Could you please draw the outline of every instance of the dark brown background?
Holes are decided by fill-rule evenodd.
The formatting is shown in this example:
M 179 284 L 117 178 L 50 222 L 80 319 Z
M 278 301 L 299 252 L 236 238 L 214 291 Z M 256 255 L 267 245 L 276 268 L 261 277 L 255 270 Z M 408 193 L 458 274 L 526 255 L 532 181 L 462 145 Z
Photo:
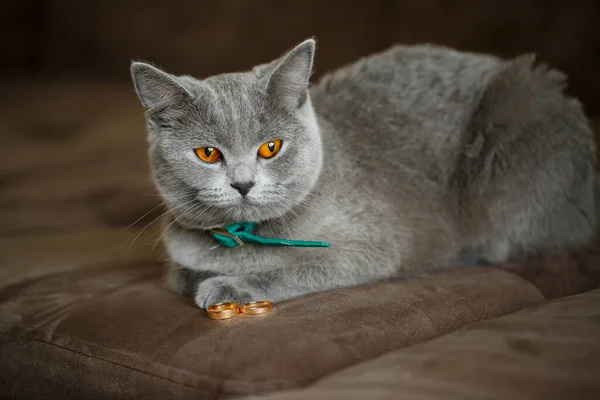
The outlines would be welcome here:
M 245 68 L 271 59 L 299 41 L 313 35 L 318 39 L 317 75 L 367 54 L 384 49 L 394 43 L 434 42 L 472 51 L 491 52 L 509 57 L 525 52 L 536 52 L 544 60 L 570 74 L 571 91 L 583 99 L 589 112 L 600 112 L 600 0 L 382 0 L 360 1 L 341 0 L 263 1 L 224 0 L 216 1 L 180 0 L 171 2 L 163 0 L 115 0 L 93 1 L 71 0 L 21 0 L 3 2 L 0 17 L 3 56 L 0 72 L 12 76 L 60 76 L 128 78 L 128 64 L 131 59 L 150 60 L 175 73 L 188 73 L 203 76 Z

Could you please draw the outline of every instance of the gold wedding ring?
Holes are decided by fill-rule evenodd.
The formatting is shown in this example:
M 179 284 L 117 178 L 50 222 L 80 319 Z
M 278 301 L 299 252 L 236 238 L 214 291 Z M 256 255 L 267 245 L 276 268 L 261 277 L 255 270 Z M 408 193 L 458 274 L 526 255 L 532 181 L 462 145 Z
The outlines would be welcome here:
M 267 313 L 271 311 L 273 307 L 271 302 L 267 301 L 258 301 L 256 302 L 252 302 L 245 304 L 241 307 L 236 303 L 231 302 L 214 304 L 206 308 L 208 318 L 215 320 L 222 320 L 235 317 L 239 314 L 250 315 L 258 315 Z
M 236 303 L 226 302 L 228 303 L 219 303 L 209 306 L 206 310 L 208 318 L 216 320 L 220 320 L 227 319 L 237 316 L 239 314 L 240 310 Z
M 246 304 L 241 307 L 240 312 L 245 315 L 257 315 L 267 313 L 272 310 L 272 303 L 268 301 L 258 301 L 256 302 L 251 302 Z

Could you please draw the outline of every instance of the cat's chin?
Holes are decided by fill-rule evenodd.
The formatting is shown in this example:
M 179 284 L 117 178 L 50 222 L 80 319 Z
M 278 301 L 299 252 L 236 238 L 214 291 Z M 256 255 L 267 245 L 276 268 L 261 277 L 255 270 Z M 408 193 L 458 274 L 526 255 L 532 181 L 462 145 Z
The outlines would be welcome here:
M 197 229 L 204 230 L 216 227 L 222 227 L 232 223 L 243 222 L 261 222 L 275 218 L 281 215 L 285 211 L 276 209 L 276 205 L 264 204 L 259 204 L 248 202 L 241 202 L 233 206 L 215 207 L 206 211 L 206 215 L 211 216 L 208 218 L 201 218 L 197 220 L 178 219 L 179 223 L 186 228 L 191 229 Z
M 273 218 L 277 213 L 275 206 L 266 204 L 259 204 L 246 200 L 234 207 L 229 208 L 226 213 L 231 222 L 261 222 Z

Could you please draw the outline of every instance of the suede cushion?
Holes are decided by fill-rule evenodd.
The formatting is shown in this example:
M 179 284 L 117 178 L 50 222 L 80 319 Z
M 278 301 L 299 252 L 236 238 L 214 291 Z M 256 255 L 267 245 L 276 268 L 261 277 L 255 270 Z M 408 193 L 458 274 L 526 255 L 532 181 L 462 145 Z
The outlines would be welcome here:
M 131 233 L 107 230 L 103 232 L 35 238 L 16 238 L 2 240 L 3 267 L 0 294 L 0 375 L 2 395 L 43 395 L 47 398 L 64 398 L 76 394 L 78 398 L 111 398 L 123 396 L 141 399 L 170 394 L 181 398 L 202 396 L 210 398 L 231 394 L 248 394 L 302 386 L 330 373 L 384 353 L 448 333 L 468 323 L 494 317 L 542 302 L 546 299 L 535 285 L 513 273 L 495 268 L 469 268 L 450 270 L 438 275 L 414 280 L 401 280 L 315 294 L 276 305 L 274 312 L 262 317 L 241 317 L 226 321 L 211 321 L 189 299 L 171 294 L 163 285 L 163 267 L 143 246 L 126 252 L 119 249 Z M 567 282 L 590 281 L 596 274 L 582 280 L 565 269 Z
M 526 400 L 599 399 L 600 388 L 600 288 L 586 293 L 556 300 L 550 303 L 484 322 L 476 323 L 438 339 L 391 353 L 328 377 L 308 389 L 264 396 L 264 400 L 306 400 L 310 399 L 347 400 L 371 398 L 381 399 L 442 400 L 486 399 L 493 400 Z

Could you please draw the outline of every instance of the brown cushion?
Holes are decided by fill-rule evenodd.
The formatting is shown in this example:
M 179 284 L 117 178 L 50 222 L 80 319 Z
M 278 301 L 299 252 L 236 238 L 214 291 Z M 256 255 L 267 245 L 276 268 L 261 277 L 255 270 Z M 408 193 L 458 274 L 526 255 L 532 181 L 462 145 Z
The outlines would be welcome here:
M 600 284 L 600 243 L 600 239 L 593 243 L 580 249 L 569 252 L 565 251 L 559 254 L 544 258 L 536 259 L 524 265 L 507 265 L 500 267 L 512 272 L 528 280 L 537 286 L 548 299 L 553 299 L 570 295 L 593 289 Z
M 452 270 L 427 278 L 383 283 L 316 294 L 276 305 L 275 311 L 264 317 L 241 317 L 227 321 L 212 321 L 188 299 L 169 293 L 163 284 L 163 268 L 146 247 L 121 248 L 132 232 L 107 230 L 103 232 L 46 237 L 5 239 L 2 243 L 3 264 L 0 297 L 1 354 L 0 359 L 1 394 L 50 394 L 57 399 L 75 393 L 82 398 L 108 398 L 125 394 L 138 398 L 155 398 L 159 394 L 171 393 L 183 397 L 209 393 L 213 395 L 255 393 L 304 385 L 325 375 L 392 350 L 427 340 L 452 331 L 468 323 L 501 315 L 545 301 L 544 296 L 533 284 L 515 274 L 495 268 L 469 268 Z
M 600 398 L 600 288 L 586 293 L 562 299 L 495 319 L 474 324 L 435 340 L 391 353 L 328 377 L 308 389 L 266 396 L 264 400 L 305 400 L 310 399 L 347 400 L 371 398 L 379 399 L 444 400 L 484 399 L 497 400 L 565 399 L 590 400 Z

